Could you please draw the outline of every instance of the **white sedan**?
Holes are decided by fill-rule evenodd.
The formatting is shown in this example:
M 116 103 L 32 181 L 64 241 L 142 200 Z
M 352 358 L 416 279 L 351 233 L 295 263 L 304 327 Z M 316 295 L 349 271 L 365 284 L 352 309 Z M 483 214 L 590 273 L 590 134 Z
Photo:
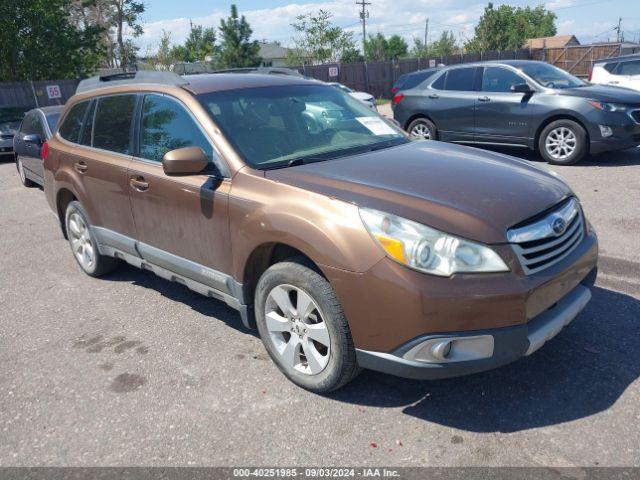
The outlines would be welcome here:
M 354 90 L 344 85 L 337 82 L 329 82 L 329 84 L 347 93 L 354 98 L 361 101 L 369 106 L 374 110 L 377 110 L 375 97 L 368 93 Z

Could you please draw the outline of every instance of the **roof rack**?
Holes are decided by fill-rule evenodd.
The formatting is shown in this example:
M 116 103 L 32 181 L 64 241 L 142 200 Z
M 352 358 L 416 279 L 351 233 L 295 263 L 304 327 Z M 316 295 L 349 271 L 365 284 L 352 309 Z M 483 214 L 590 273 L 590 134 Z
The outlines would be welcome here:
M 177 86 L 187 85 L 189 82 L 182 77 L 172 72 L 156 71 L 131 71 L 91 77 L 80 82 L 75 93 L 81 93 L 98 89 L 121 85 L 142 84 L 159 84 Z

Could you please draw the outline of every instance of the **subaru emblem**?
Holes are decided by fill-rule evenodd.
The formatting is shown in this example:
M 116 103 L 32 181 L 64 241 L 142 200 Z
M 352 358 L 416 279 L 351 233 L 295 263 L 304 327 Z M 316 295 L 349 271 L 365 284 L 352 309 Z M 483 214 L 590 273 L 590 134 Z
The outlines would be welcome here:
M 566 222 L 563 218 L 559 217 L 557 217 L 551 221 L 551 227 L 554 233 L 558 236 L 562 235 L 565 231 L 567 226 Z

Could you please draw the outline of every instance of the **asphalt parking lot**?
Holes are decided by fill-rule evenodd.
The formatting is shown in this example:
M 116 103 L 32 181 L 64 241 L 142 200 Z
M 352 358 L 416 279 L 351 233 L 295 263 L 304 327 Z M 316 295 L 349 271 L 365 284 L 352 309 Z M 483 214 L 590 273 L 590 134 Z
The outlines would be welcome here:
M 345 388 L 327 396 L 314 395 L 294 386 L 273 366 L 256 334 L 243 328 L 237 313 L 219 302 L 202 297 L 180 286 L 126 266 L 102 280 L 90 278 L 80 272 L 40 190 L 22 188 L 13 163 L 0 162 L 0 466 L 63 465 L 206 465 L 497 466 L 640 466 L 640 148 L 592 158 L 574 167 L 553 167 L 575 188 L 600 236 L 602 258 L 593 300 L 580 317 L 535 355 L 498 370 L 457 379 L 419 382 L 366 372 Z

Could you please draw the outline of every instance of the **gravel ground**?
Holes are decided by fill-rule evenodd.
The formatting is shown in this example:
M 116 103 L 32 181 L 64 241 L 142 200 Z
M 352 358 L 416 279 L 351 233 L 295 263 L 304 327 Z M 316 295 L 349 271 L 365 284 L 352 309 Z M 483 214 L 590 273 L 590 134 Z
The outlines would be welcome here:
M 274 465 L 499 466 L 640 466 L 640 220 L 640 149 L 600 156 L 573 167 L 554 168 L 574 186 L 601 238 L 601 272 L 592 301 L 576 321 L 535 355 L 498 370 L 457 379 L 417 382 L 366 372 L 342 390 L 322 397 L 294 387 L 271 363 L 255 333 L 243 329 L 236 311 L 147 273 L 126 267 L 100 281 L 83 275 L 77 267 L 40 190 L 21 187 L 13 163 L 0 163 L 0 460 L 0 466 L 55 465 Z

